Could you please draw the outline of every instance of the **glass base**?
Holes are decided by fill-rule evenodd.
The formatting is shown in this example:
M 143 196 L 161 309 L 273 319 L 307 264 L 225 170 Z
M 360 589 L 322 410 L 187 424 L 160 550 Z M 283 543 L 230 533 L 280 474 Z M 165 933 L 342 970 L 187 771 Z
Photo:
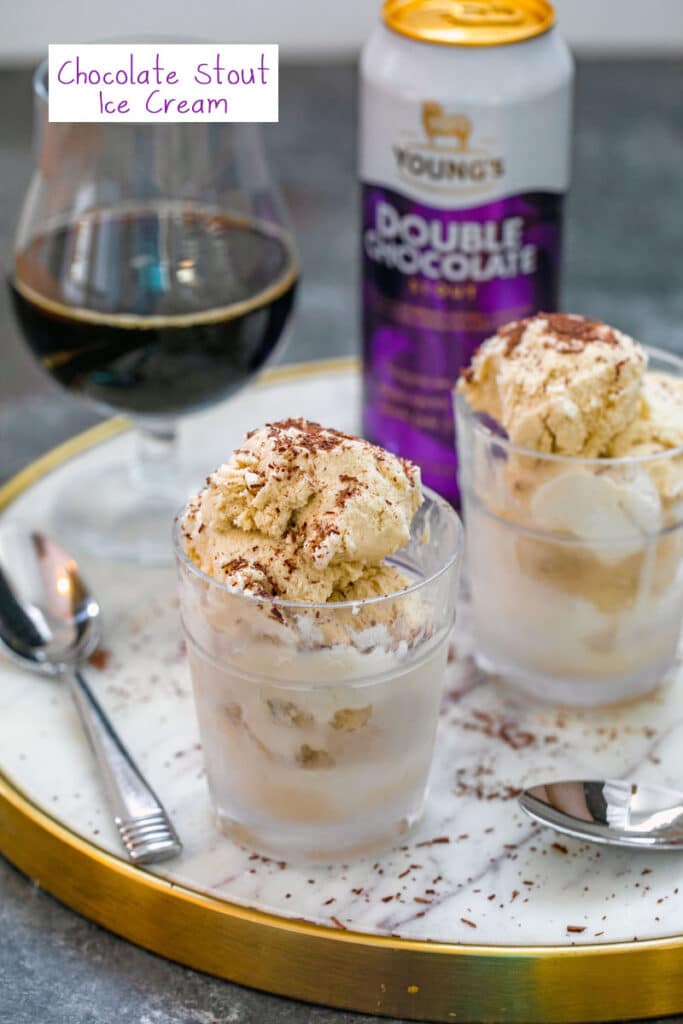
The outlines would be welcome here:
M 300 826 L 292 827 L 291 823 L 275 823 L 265 826 L 261 823 L 252 827 L 246 825 L 219 811 L 216 815 L 217 828 L 239 845 L 274 858 L 311 866 L 337 864 L 381 852 L 404 840 L 413 830 L 422 816 L 422 807 L 415 813 L 405 815 L 398 820 L 348 822 L 326 825 L 312 824 L 309 829 Z
M 478 650 L 475 655 L 476 662 L 483 671 L 498 678 L 501 684 L 537 701 L 550 705 L 572 708 L 597 708 L 624 703 L 641 698 L 668 682 L 667 675 L 672 667 L 672 659 L 668 654 L 643 672 L 607 677 L 555 677 L 514 666 L 502 660 L 490 657 Z
M 51 512 L 52 531 L 70 552 L 152 566 L 169 565 L 173 562 L 172 527 L 174 517 L 187 499 L 181 488 L 169 488 L 154 495 L 146 495 L 133 479 L 129 465 L 122 461 L 102 465 L 80 473 L 76 484 L 61 492 Z

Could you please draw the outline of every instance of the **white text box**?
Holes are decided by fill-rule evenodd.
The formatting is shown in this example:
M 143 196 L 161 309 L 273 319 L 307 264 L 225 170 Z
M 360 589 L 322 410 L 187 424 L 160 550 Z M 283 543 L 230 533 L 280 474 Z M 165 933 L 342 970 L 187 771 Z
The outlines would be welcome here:
M 276 122 L 278 118 L 278 46 L 274 44 L 51 44 L 49 48 L 49 121 L 54 122 L 88 123 L 93 122 L 123 123 L 128 122 Z

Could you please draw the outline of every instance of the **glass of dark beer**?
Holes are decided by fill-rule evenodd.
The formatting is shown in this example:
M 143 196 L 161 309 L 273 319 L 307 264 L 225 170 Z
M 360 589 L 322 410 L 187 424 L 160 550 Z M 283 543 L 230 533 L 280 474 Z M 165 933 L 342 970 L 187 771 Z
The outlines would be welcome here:
M 298 260 L 286 210 L 270 175 L 257 126 L 241 124 L 49 124 L 47 66 L 41 66 L 35 74 L 37 166 L 25 197 L 15 243 L 9 282 L 22 335 L 43 367 L 65 388 L 105 410 L 128 413 L 137 425 L 137 455 L 130 465 L 101 465 L 92 479 L 81 478 L 77 493 L 64 494 L 57 516 L 85 548 L 97 554 L 154 564 L 171 561 L 170 526 L 172 514 L 185 500 L 176 443 L 178 415 L 222 401 L 244 386 L 272 355 L 290 323 L 298 277 Z

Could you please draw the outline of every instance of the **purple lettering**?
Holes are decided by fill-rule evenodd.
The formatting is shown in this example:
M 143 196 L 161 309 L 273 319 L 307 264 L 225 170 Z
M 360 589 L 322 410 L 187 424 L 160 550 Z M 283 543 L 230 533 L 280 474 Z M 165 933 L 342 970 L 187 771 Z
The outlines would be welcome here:
M 266 72 L 271 69 L 265 65 L 265 54 L 262 52 L 259 67 L 261 74 L 261 81 L 264 86 L 267 85 Z
M 162 107 L 155 108 L 150 105 L 154 101 L 158 101 L 160 90 L 155 88 L 147 97 L 145 105 L 145 109 L 150 113 L 155 114 L 159 114 L 164 112 Z M 153 100 L 154 97 L 157 100 Z
M 57 80 L 62 84 L 68 85 L 73 84 L 74 80 L 73 78 L 69 79 L 66 79 L 61 76 L 67 67 L 73 64 L 73 60 L 68 60 L 63 63 L 59 69 L 57 75 Z
M 211 76 L 207 70 L 207 64 L 203 62 L 197 65 L 197 70 L 194 76 L 194 81 L 200 84 L 211 84 Z M 201 78 L 197 77 L 201 75 Z
M 98 95 L 100 114 L 126 114 L 130 112 L 128 101 L 124 99 L 119 101 L 117 105 L 114 101 L 105 99 L 102 89 L 101 91 L 100 89 Z

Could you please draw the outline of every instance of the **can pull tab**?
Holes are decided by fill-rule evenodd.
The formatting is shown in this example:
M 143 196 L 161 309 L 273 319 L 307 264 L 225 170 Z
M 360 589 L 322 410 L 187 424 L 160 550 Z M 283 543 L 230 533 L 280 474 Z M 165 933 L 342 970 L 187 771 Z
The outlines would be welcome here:
M 475 26 L 514 26 L 524 21 L 524 13 L 519 9 L 505 3 L 479 2 L 472 0 L 453 0 L 449 11 L 443 13 L 444 20 L 456 25 Z

